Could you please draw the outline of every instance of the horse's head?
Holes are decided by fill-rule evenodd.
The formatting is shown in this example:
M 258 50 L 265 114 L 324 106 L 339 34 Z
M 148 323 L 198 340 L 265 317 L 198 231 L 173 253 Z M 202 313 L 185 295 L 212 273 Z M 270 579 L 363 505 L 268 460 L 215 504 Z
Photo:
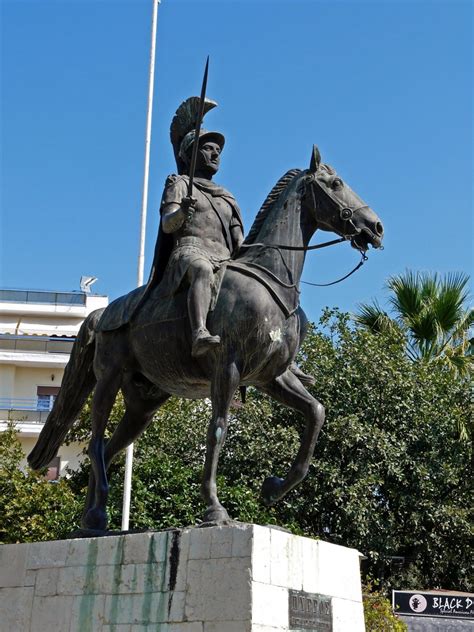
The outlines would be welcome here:
M 326 164 L 321 163 L 321 156 L 318 148 L 314 145 L 310 167 L 305 173 L 303 180 L 305 184 L 304 204 L 313 215 L 318 228 L 335 233 L 348 239 L 353 247 L 361 251 L 367 251 L 369 244 L 374 248 L 381 248 L 384 229 L 380 219 L 370 207 L 366 205 L 352 189 L 337 175 L 336 171 Z

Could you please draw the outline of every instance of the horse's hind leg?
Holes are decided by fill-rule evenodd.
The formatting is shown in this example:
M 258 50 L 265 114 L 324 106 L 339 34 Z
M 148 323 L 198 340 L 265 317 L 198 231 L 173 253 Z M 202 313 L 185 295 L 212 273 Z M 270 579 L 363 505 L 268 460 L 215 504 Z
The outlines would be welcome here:
M 281 499 L 284 495 L 304 479 L 307 473 L 320 430 L 324 422 L 324 408 L 304 387 L 296 376 L 289 370 L 269 384 L 259 387 L 263 391 L 280 402 L 300 412 L 305 416 L 306 424 L 296 458 L 285 479 L 270 477 L 265 480 L 261 490 L 265 504 L 270 505 Z
M 202 484 L 202 496 L 207 506 L 203 522 L 225 522 L 229 520 L 227 512 L 218 500 L 216 479 L 219 454 L 225 440 L 228 422 L 228 413 L 233 396 L 240 382 L 240 374 L 234 362 L 227 365 L 217 367 L 211 388 L 212 410 L 212 418 L 208 429 L 206 455 Z
M 108 485 L 106 469 L 104 458 L 104 436 L 105 428 L 119 389 L 122 376 L 120 370 L 108 370 L 98 381 L 92 399 L 92 434 L 89 446 L 89 455 L 91 463 L 91 469 L 95 484 L 94 486 L 92 502 L 84 516 L 82 523 L 85 528 L 99 530 L 104 530 L 107 524 L 106 505 L 108 494 Z
M 143 397 L 130 383 L 121 385 L 125 401 L 125 412 L 109 441 L 105 444 L 104 453 L 104 464 L 107 471 L 115 456 L 136 440 L 146 429 L 151 422 L 155 413 L 159 408 L 170 396 L 165 393 L 158 393 L 158 389 L 154 389 L 153 397 Z M 89 480 L 89 484 L 83 517 L 83 525 L 88 511 L 94 503 L 96 482 L 93 470 L 91 469 Z

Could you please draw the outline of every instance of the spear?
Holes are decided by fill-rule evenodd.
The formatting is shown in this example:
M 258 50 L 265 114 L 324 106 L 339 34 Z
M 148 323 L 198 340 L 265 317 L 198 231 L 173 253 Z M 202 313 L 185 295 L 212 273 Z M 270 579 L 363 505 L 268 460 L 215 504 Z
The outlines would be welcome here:
M 192 197 L 192 190 L 194 177 L 196 166 L 200 132 L 204 113 L 206 93 L 209 62 L 209 57 L 208 55 L 205 67 L 201 91 L 198 114 L 195 127 L 194 141 L 193 145 L 191 161 L 189 170 L 188 197 Z

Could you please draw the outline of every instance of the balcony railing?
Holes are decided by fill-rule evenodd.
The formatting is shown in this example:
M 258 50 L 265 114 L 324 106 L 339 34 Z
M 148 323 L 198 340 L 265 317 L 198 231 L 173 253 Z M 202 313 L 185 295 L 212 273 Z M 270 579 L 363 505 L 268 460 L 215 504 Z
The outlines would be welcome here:
M 55 292 L 36 290 L 20 290 L 0 289 L 0 301 L 22 303 L 50 304 L 59 305 L 86 305 L 86 294 L 82 292 Z
M 36 398 L 0 398 L 0 410 L 13 411 L 44 411 L 49 412 L 52 408 L 53 402 L 50 400 L 46 401 Z
M 0 334 L 0 351 L 28 352 L 70 354 L 75 339 L 71 337 L 61 337 L 33 336 L 31 335 L 17 336 L 9 334 Z
M 48 401 L 41 400 L 37 398 L 0 398 L 0 421 L 13 421 L 17 423 L 23 423 L 43 424 L 45 423 L 53 404 L 52 399 Z
M 10 410 L 2 409 L 0 406 L 0 426 L 6 422 L 12 422 L 16 425 L 27 424 L 34 424 L 39 426 L 43 425 L 46 421 L 50 411 L 30 410 L 26 411 Z

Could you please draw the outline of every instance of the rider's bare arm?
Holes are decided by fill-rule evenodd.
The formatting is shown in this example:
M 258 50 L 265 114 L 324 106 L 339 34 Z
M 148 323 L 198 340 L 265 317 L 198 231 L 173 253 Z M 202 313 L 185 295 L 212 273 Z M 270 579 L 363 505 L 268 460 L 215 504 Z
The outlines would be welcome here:
M 194 210 L 196 202 L 194 198 L 186 197 L 182 199 L 180 204 L 175 202 L 165 205 L 162 210 L 162 228 L 165 233 L 172 233 L 178 230 L 186 220 L 190 218 Z
M 243 241 L 243 235 L 242 230 L 240 224 L 232 225 L 231 224 L 230 229 L 233 246 L 233 254 L 235 254 L 239 249 Z

